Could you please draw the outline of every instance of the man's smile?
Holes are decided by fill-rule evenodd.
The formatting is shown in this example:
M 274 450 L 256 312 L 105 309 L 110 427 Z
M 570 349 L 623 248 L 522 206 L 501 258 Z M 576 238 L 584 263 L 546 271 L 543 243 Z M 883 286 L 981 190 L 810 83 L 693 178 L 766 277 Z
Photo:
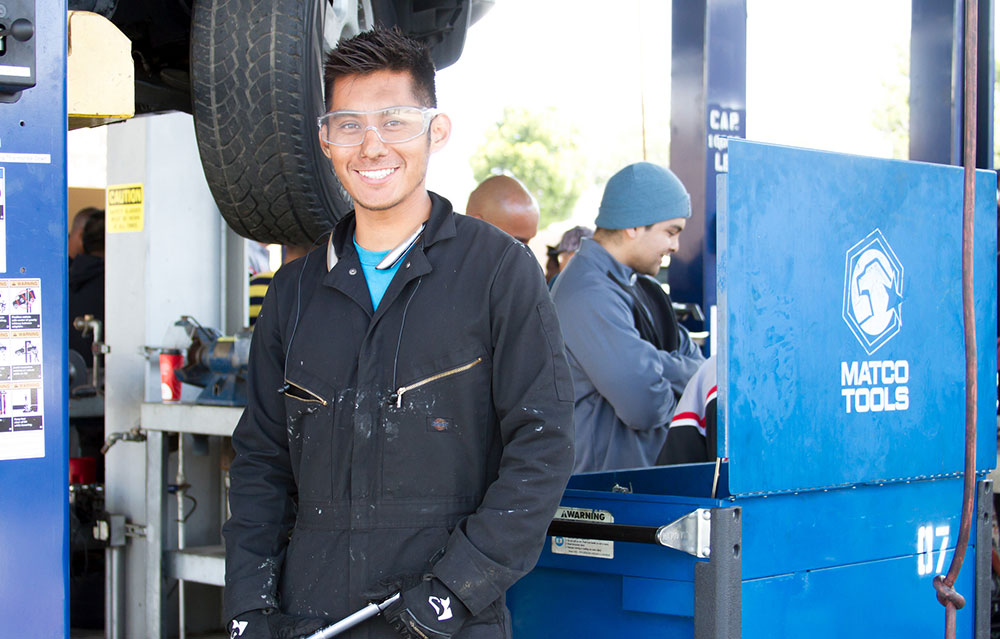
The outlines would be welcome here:
M 357 170 L 361 177 L 367 180 L 378 181 L 382 180 L 394 173 L 398 169 L 395 167 L 388 168 L 367 170 Z

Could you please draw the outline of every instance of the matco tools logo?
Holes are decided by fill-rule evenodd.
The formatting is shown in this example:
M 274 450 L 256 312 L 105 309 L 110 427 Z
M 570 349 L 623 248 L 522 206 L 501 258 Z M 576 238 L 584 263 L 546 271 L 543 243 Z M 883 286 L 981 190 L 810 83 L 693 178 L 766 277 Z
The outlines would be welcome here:
M 843 318 L 867 353 L 871 355 L 898 333 L 901 325 L 900 305 L 902 301 L 903 267 L 878 228 L 847 251 L 844 289 Z

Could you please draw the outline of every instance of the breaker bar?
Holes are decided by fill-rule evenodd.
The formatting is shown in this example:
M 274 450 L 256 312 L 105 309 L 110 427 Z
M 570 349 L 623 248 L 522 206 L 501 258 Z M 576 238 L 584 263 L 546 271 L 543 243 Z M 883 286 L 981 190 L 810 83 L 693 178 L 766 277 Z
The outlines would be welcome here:
M 672 548 L 702 558 L 708 558 L 710 554 L 711 516 L 711 509 L 697 509 L 670 523 L 659 526 L 646 526 L 606 523 L 558 518 L 552 520 L 546 533 L 550 536 L 555 537 L 654 544 Z

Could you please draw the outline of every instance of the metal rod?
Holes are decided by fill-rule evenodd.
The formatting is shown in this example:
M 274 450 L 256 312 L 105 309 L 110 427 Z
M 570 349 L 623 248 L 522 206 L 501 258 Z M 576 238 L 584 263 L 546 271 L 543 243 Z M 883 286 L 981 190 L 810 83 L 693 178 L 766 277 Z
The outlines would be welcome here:
M 99 383 L 100 373 L 100 359 L 103 359 L 103 354 L 100 350 L 100 346 L 102 342 L 102 322 L 91 317 L 87 323 L 91 328 L 93 333 L 92 342 L 92 384 L 96 392 L 103 395 L 101 392 Z
M 400 593 L 396 593 L 379 604 L 372 603 L 344 618 L 339 621 L 308 636 L 306 639 L 329 639 L 340 634 L 364 621 L 377 615 L 390 605 L 400 598 Z
M 123 587 L 122 583 L 124 578 L 122 567 L 123 563 L 123 546 L 113 546 L 105 549 L 106 564 L 105 587 L 105 639 L 122 639 L 123 616 Z
M 186 481 L 184 463 L 184 433 L 178 433 L 177 468 L 176 478 L 177 488 L 176 492 L 177 514 L 177 549 L 182 551 L 185 547 L 185 529 L 184 500 L 186 492 Z M 186 639 L 185 583 L 183 579 L 178 579 L 178 589 L 179 639 Z
M 965 0 L 965 10 L 964 127 L 963 133 L 964 147 L 964 178 L 962 240 L 962 291 L 966 371 L 965 418 L 965 454 L 963 500 L 959 536 L 947 575 L 934 577 L 934 584 L 938 600 L 946 609 L 945 638 L 955 638 L 957 610 L 964 606 L 965 600 L 954 588 L 967 550 L 973 516 L 976 440 L 977 359 L 973 286 L 975 171 L 977 120 L 977 78 L 978 0 Z
M 660 527 L 597 523 L 585 521 L 558 519 L 551 522 L 546 533 L 550 536 L 641 543 L 661 545 L 656 537 Z

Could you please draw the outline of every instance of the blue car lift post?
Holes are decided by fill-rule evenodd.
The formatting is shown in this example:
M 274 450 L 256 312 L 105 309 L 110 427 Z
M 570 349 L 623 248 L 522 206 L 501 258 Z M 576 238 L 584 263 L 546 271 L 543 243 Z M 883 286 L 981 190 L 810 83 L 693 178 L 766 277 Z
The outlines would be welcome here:
M 965 386 L 961 288 L 962 168 L 869 158 L 729 140 L 729 174 L 719 179 L 718 260 L 718 463 L 574 475 L 562 500 L 561 518 L 626 526 L 620 534 L 644 535 L 669 545 L 604 540 L 576 520 L 553 530 L 535 570 L 508 592 L 517 639 L 573 637 L 841 637 L 845 636 L 918 637 L 943 636 L 945 617 L 931 580 L 948 569 L 958 535 L 963 483 Z M 978 354 L 977 513 L 963 569 L 955 586 L 968 602 L 957 614 L 957 637 L 988 637 L 992 484 L 982 478 L 996 463 L 996 175 L 990 171 L 976 171 L 975 307 Z
M 0 389 L 0 637 L 49 639 L 68 636 L 68 493 L 67 430 L 67 193 L 66 160 L 67 111 L 66 100 L 66 3 L 2 0 L 0 6 L 0 148 L 0 347 Z

